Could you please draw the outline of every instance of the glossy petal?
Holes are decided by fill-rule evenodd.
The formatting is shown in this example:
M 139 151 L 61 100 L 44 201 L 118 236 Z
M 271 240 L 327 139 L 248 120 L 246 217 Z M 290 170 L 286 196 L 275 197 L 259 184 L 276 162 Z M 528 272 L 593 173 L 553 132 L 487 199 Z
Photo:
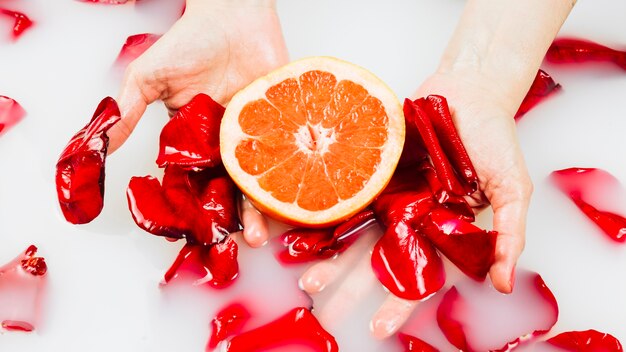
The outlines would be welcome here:
M 249 311 L 240 303 L 232 303 L 218 312 L 211 322 L 211 335 L 207 347 L 209 349 L 215 349 L 219 343 L 231 336 L 240 333 L 243 328 L 244 324 L 248 321 L 251 316 Z
M 555 92 L 561 89 L 561 85 L 555 82 L 551 76 L 544 71 L 540 69 L 537 74 L 530 88 L 522 102 L 515 116 L 516 121 L 520 118 L 527 112 L 542 101 Z
M 328 333 L 320 324 L 313 314 L 307 308 L 295 308 L 286 314 L 267 324 L 243 333 L 232 338 L 224 350 L 230 352 L 239 352 L 262 351 L 272 348 L 288 346 L 294 351 L 303 350 L 307 347 L 316 352 L 338 352 L 339 348 L 333 336 Z
M 429 297 L 440 289 L 445 284 L 445 273 L 441 259 L 435 249 L 426 238 L 414 232 L 412 228 L 403 222 L 399 222 L 394 226 L 389 226 L 383 235 L 376 244 L 373 250 L 371 261 L 374 272 L 381 283 L 392 293 L 398 297 L 410 300 L 421 300 Z
M 157 41 L 162 35 L 160 34 L 146 33 L 130 35 L 126 40 L 120 51 L 116 60 L 117 65 L 125 66 L 134 60 L 141 55 Z
M 223 242 L 209 245 L 187 244 L 183 247 L 175 261 L 165 274 L 163 284 L 166 284 L 181 274 L 195 278 L 194 285 L 201 285 L 207 283 L 213 287 L 218 288 L 224 288 L 231 284 L 238 275 L 238 264 L 237 260 L 238 248 L 237 243 L 230 237 L 226 237 Z
M 29 28 L 33 25 L 33 21 L 32 21 L 24 14 L 20 12 L 3 9 L 0 8 L 0 14 L 2 14 L 14 18 L 14 25 L 12 34 L 14 39 L 16 39 L 23 34 L 24 31 Z
M 297 228 L 289 230 L 281 235 L 280 239 L 282 243 L 286 248 L 278 253 L 278 259 L 285 264 L 300 263 L 315 260 L 331 258 L 347 249 L 359 236 L 365 229 L 375 222 L 374 213 L 370 210 L 364 210 L 345 222 L 334 228 L 313 229 L 303 228 Z
M 135 0 L 78 0 L 76 1 L 91 3 L 107 4 L 114 5 L 126 4 L 127 3 L 137 1 Z
M 157 164 L 161 167 L 172 164 L 188 168 L 198 168 L 211 167 L 221 164 L 221 159 L 219 149 L 219 128 L 225 109 L 205 94 L 198 94 L 186 105 L 179 109 L 175 116 L 168 122 L 161 132 L 159 153 Z
M 440 208 L 431 212 L 422 224 L 421 231 L 433 244 L 434 246 L 468 276 L 476 280 L 483 281 L 495 259 L 495 247 L 497 232 L 483 230 L 472 224 L 462 219 L 455 213 L 444 208 Z
M 106 133 L 112 126 L 120 120 L 120 112 L 116 102 L 108 96 L 100 103 L 91 120 L 84 128 L 74 135 L 62 153 L 56 165 L 56 183 L 58 199 L 65 219 L 74 224 L 88 223 L 100 214 L 103 205 L 105 170 L 105 163 L 109 139 Z
M 134 220 L 137 225 L 144 230 L 152 234 L 169 238 L 178 239 L 185 237 L 191 233 L 188 225 L 177 213 L 175 209 L 172 209 L 160 183 L 157 179 L 151 176 L 135 177 L 131 178 L 127 191 L 127 198 L 130 210 Z
M 613 336 L 609 334 L 590 329 L 585 331 L 570 331 L 559 334 L 547 340 L 547 343 L 571 352 L 622 352 L 623 350 L 621 343 Z
M 0 320 L 1 328 L 10 331 L 34 331 L 39 315 L 41 295 L 45 287 L 47 268 L 44 258 L 35 256 L 37 251 L 37 247 L 31 245 L 25 252 L 10 262 L 0 267 Z
M 420 339 L 416 337 L 401 333 L 399 332 L 398 337 L 402 344 L 405 352 L 439 352 L 439 350 L 427 343 Z
M 0 96 L 0 136 L 7 131 L 21 120 L 26 114 L 25 110 L 20 106 L 20 104 L 13 99 L 5 96 Z
M 487 283 L 477 283 L 473 281 L 463 281 L 458 283 L 447 292 L 437 310 L 437 321 L 443 333 L 450 342 L 459 349 L 465 351 L 507 351 L 519 344 L 549 331 L 556 322 L 558 317 L 558 306 L 553 294 L 546 286 L 540 275 L 530 272 L 518 270 L 515 289 L 511 294 L 503 295 L 495 290 Z
M 607 62 L 612 63 L 621 68 L 626 70 L 626 51 L 621 51 L 610 48 L 600 44 L 585 40 L 570 38 L 559 38 L 553 42 L 546 55 L 546 59 L 550 62 L 559 64 L 566 63 L 601 62 Z
M 595 222 L 598 227 L 613 240 L 619 242 L 626 242 L 626 217 L 622 214 L 617 214 L 605 209 L 610 208 L 622 209 L 621 205 L 626 204 L 626 193 L 617 179 L 604 170 L 591 168 L 570 168 L 556 171 L 549 175 L 551 179 L 560 190 L 569 197 L 588 218 Z

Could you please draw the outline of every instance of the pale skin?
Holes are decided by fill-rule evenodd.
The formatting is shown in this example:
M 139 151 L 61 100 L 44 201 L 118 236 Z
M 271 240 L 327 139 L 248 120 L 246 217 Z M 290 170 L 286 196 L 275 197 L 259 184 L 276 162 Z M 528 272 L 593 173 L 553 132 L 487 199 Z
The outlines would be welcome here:
M 494 212 L 493 229 L 499 232 L 496 248 L 496 260 L 488 274 L 497 291 L 509 293 L 513 290 L 515 265 L 524 247 L 526 215 L 532 191 L 532 185 L 517 138 L 513 117 L 532 82 L 547 49 L 574 5 L 573 0 L 469 0 L 436 72 L 417 89 L 413 98 L 434 94 L 445 95 L 451 108 L 457 129 L 479 176 L 480 191 L 468 200 L 478 209 L 489 204 Z M 110 150 L 115 151 L 127 139 L 149 104 L 161 99 L 170 111 L 175 111 L 199 92 L 206 93 L 222 104 L 227 104 L 233 94 L 255 79 L 288 62 L 288 56 L 273 0 L 187 0 L 187 11 L 166 34 L 127 68 L 118 99 L 122 115 L 122 121 L 110 130 Z M 367 244 L 352 247 L 339 258 L 315 264 L 306 271 L 300 282 L 301 288 L 312 294 L 318 293 L 348 269 L 350 258 L 369 253 Z M 384 338 L 394 334 L 409 316 L 419 302 L 400 299 L 390 294 L 372 319 L 371 326 L 374 336 Z M 242 206 L 243 237 L 251 247 L 261 246 L 269 237 L 267 221 L 250 203 L 243 201 Z M 342 284 L 331 302 L 344 302 L 358 295 L 353 291 L 370 289 L 372 285 L 371 275 L 355 268 L 346 278 L 350 285 Z M 359 266 L 369 265 L 369 260 L 359 260 Z M 322 309 L 322 322 L 326 320 Z

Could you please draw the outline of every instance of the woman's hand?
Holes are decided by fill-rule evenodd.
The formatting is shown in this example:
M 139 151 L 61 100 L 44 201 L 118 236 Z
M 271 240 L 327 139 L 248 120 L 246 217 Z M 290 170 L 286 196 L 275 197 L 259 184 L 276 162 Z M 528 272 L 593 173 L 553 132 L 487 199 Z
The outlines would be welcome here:
M 157 100 L 161 100 L 172 114 L 198 93 L 204 93 L 225 106 L 234 94 L 257 78 L 288 62 L 288 56 L 275 8 L 275 0 L 187 0 L 185 14 L 156 43 L 127 67 L 118 98 L 122 119 L 108 133 L 110 140 L 109 151 L 114 152 L 123 144 L 132 132 L 148 105 Z M 243 238 L 252 246 L 260 246 L 268 239 L 267 221 L 247 201 L 243 201 L 241 217 L 244 224 Z

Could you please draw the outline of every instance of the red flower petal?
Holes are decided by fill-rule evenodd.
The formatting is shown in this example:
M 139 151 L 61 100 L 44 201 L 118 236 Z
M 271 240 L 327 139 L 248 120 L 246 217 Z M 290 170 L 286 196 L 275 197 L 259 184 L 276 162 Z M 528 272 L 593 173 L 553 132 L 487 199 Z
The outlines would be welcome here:
M 25 252 L 10 262 L 0 267 L 0 320 L 2 329 L 17 331 L 32 331 L 38 318 L 40 298 L 44 288 L 45 284 L 47 268 L 44 258 L 35 256 L 38 247 L 31 245 Z
M 16 124 L 24 117 L 26 113 L 24 109 L 20 105 L 20 104 L 13 99 L 5 96 L 0 95 L 0 135 Z
M 520 118 L 527 112 L 550 95 L 555 92 L 561 89 L 561 85 L 555 82 L 551 76 L 544 71 L 540 69 L 537 74 L 530 88 L 522 102 L 515 116 L 516 121 Z
M 571 331 L 562 333 L 547 340 L 548 343 L 554 346 L 573 352 L 623 352 L 622 344 L 612 335 L 594 330 L 587 330 L 585 331 Z
M 459 218 L 457 214 L 442 207 L 431 212 L 422 224 L 421 231 L 436 247 L 441 252 L 467 275 L 472 278 L 479 281 L 484 280 L 491 266 L 495 260 L 495 247 L 497 232 L 483 230 L 470 223 Z
M 120 112 L 116 102 L 108 96 L 99 105 L 95 112 L 91 121 L 82 129 L 74 135 L 62 153 L 56 165 L 56 182 L 58 199 L 65 218 L 73 224 L 81 224 L 90 222 L 101 213 L 103 205 L 105 170 L 105 163 L 109 138 L 105 133 L 116 123 L 120 120 Z
M 405 352 L 439 352 L 439 350 L 427 343 L 420 339 L 416 337 L 401 333 L 399 333 L 398 336 L 405 349 Z
M 286 248 L 278 253 L 278 259 L 285 264 L 300 263 L 315 260 L 330 258 L 345 250 L 357 239 L 364 229 L 375 222 L 374 213 L 370 210 L 366 210 L 359 213 L 340 225 L 334 228 L 313 229 L 303 228 L 297 228 L 289 230 L 281 235 L 280 239 L 282 243 Z
M 600 44 L 585 40 L 569 38 L 559 38 L 553 42 L 546 55 L 546 59 L 550 62 L 559 64 L 564 63 L 599 62 L 611 62 L 621 68 L 626 70 L 626 51 L 621 51 L 615 50 Z
M 123 66 L 125 66 L 129 63 L 134 60 L 141 55 L 159 39 L 162 35 L 158 34 L 146 33 L 130 35 L 126 40 L 120 51 L 116 60 L 116 64 Z
M 127 197 L 130 211 L 136 224 L 141 228 L 150 233 L 159 236 L 176 239 L 185 237 L 191 232 L 186 223 L 181 217 L 177 216 L 176 210 L 171 208 L 169 201 L 165 196 L 160 182 L 155 178 L 151 176 L 135 177 L 131 178 L 127 191 Z
M 76 1 L 91 3 L 111 4 L 114 5 L 125 4 L 129 2 L 133 2 L 133 0 L 78 0 Z
M 570 168 L 556 171 L 550 175 L 551 179 L 562 192 L 570 197 L 574 203 L 612 239 L 618 242 L 622 242 L 626 241 L 626 217 L 615 213 L 603 210 L 597 208 L 611 208 L 620 203 L 624 204 L 625 196 L 624 190 L 620 185 L 618 180 L 606 171 L 600 169 L 586 168 Z
M 539 275 L 535 273 L 518 270 L 515 290 L 511 294 L 503 295 L 496 291 L 486 283 L 481 284 L 471 281 L 462 282 L 451 288 L 445 295 L 437 311 L 437 321 L 446 338 L 456 347 L 464 351 L 485 351 L 489 350 L 506 351 L 524 341 L 545 333 L 550 330 L 557 320 L 558 316 L 558 306 L 556 300 Z
M 240 333 L 244 325 L 249 319 L 251 315 L 247 309 L 240 303 L 232 303 L 218 312 L 215 318 L 211 322 L 212 332 L 207 346 L 210 350 L 216 348 L 218 344 L 230 336 Z
M 339 349 L 334 337 L 327 332 L 309 310 L 305 308 L 295 308 L 286 314 L 267 324 L 253 330 L 248 331 L 236 336 L 229 342 L 224 350 L 230 352 L 244 352 L 257 351 L 286 346 L 293 346 L 294 350 L 301 350 L 295 346 L 306 346 L 316 352 L 338 352 Z
M 225 109 L 205 94 L 198 94 L 186 105 L 179 109 L 175 116 L 166 124 L 161 133 L 159 155 L 156 163 L 161 167 L 172 164 L 178 165 L 187 168 L 197 168 L 212 167 L 221 163 L 219 148 L 219 130 L 222 117 Z
M 33 25 L 33 22 L 24 14 L 20 12 L 13 11 L 5 9 L 0 9 L 0 13 L 14 18 L 13 37 L 15 39 L 22 35 L 24 31 Z
M 421 300 L 429 297 L 440 289 L 445 284 L 445 273 L 441 259 L 435 249 L 426 238 L 414 232 L 412 228 L 402 221 L 393 226 L 388 227 L 384 234 L 375 245 L 371 259 L 372 268 L 380 282 L 396 296 L 402 298 L 410 300 Z
M 209 245 L 187 244 L 183 247 L 175 261 L 165 274 L 164 279 L 165 285 L 181 273 L 198 278 L 194 281 L 194 285 L 201 285 L 207 283 L 216 288 L 224 288 L 231 284 L 238 275 L 238 264 L 237 260 L 238 248 L 237 243 L 230 237 L 226 237 L 223 242 Z

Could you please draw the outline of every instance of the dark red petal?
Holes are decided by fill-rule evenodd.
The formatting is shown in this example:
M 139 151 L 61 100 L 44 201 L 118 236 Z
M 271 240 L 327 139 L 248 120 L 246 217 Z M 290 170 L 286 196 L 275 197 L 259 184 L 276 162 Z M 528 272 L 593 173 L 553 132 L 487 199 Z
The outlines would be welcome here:
M 429 297 L 440 289 L 445 284 L 445 273 L 441 259 L 435 249 L 428 240 L 416 233 L 413 229 L 403 222 L 399 222 L 394 226 L 389 226 L 383 235 L 376 244 L 373 250 L 371 261 L 373 270 L 380 282 L 396 296 L 402 298 L 410 300 L 421 300 Z
M 20 104 L 13 99 L 5 96 L 0 95 L 0 135 L 19 122 L 26 114 L 25 110 L 20 106 Z
M 442 148 L 453 167 L 458 178 L 462 183 L 466 193 L 464 194 L 470 194 L 478 189 L 478 177 L 473 165 L 457 132 L 448 106 L 447 101 L 444 97 L 436 95 L 431 95 L 424 99 L 419 99 L 414 102 L 426 110 Z
M 219 148 L 219 133 L 220 123 L 225 109 L 206 94 L 198 94 L 186 105 L 180 108 L 174 117 L 166 124 L 161 133 L 159 155 L 156 163 L 161 167 L 172 164 L 190 168 L 212 167 L 221 163 Z
M 497 232 L 483 230 L 472 224 L 460 218 L 458 214 L 443 208 L 438 208 L 430 213 L 426 218 L 422 224 L 421 231 L 434 245 L 443 254 L 453 263 L 467 275 L 472 278 L 480 281 L 484 280 L 491 266 L 495 260 L 495 247 Z
M 218 344 L 231 336 L 240 333 L 244 325 L 249 319 L 251 316 L 249 311 L 240 303 L 232 303 L 218 312 L 215 318 L 211 322 L 212 332 L 207 346 L 210 350 L 216 348 Z
M 527 112 L 550 95 L 555 92 L 561 89 L 561 85 L 555 82 L 551 76 L 544 71 L 540 69 L 537 74 L 529 90 L 523 100 L 515 116 L 516 121 L 520 118 Z
M 439 352 L 439 350 L 427 343 L 420 339 L 416 337 L 401 333 L 399 333 L 398 336 L 405 349 L 405 352 Z
M 433 125 L 428 111 L 424 109 L 421 102 L 426 100 L 424 98 L 413 101 L 405 98 L 404 107 L 404 113 L 407 124 L 414 125 L 417 129 L 434 166 L 437 175 L 445 190 L 452 193 L 462 195 L 466 193 L 463 187 L 457 178 L 454 170 L 443 148 Z
M 14 18 L 13 37 L 15 40 L 27 29 L 33 25 L 33 22 L 24 14 L 20 12 L 13 11 L 4 9 L 0 9 L 0 13 Z
M 521 342 L 529 340 L 550 330 L 557 320 L 558 316 L 558 306 L 556 300 L 539 275 L 535 273 L 518 270 L 515 289 L 511 294 L 503 295 L 495 290 L 487 283 L 480 284 L 473 281 L 462 281 L 448 291 L 445 295 L 437 310 L 437 321 L 443 333 L 450 342 L 459 349 L 465 351 L 507 351 Z
M 39 316 L 39 307 L 41 296 L 45 287 L 46 281 L 47 266 L 43 257 L 36 257 L 37 248 L 31 245 L 25 252 L 10 262 L 0 267 L 0 321 L 2 329 L 14 331 L 32 331 Z
M 547 342 L 554 346 L 558 347 L 571 352 L 622 352 L 623 350 L 621 343 L 613 336 L 609 334 L 590 329 L 585 331 L 571 331 L 562 333 L 547 340 Z
M 105 162 L 109 139 L 105 132 L 120 120 L 120 112 L 116 102 L 108 96 L 100 103 L 91 120 L 86 126 L 73 136 L 59 158 L 56 167 L 56 182 L 58 199 L 65 218 L 73 224 L 81 224 L 90 222 L 101 213 L 103 205 L 105 170 Z
M 370 210 L 364 210 L 338 226 L 334 228 L 315 229 L 297 228 L 289 230 L 281 235 L 280 239 L 282 243 L 286 248 L 278 253 L 278 259 L 285 264 L 300 263 L 313 260 L 326 259 L 344 251 L 354 242 L 365 229 L 375 222 L 374 213 Z
M 196 278 L 193 285 L 199 285 L 207 283 L 216 288 L 224 288 L 231 284 L 238 275 L 238 265 L 237 260 L 238 248 L 236 243 L 232 238 L 228 237 L 222 242 L 209 245 L 187 244 L 183 247 L 175 261 L 165 274 L 164 279 L 165 284 L 177 277 L 180 273 Z
M 190 191 L 196 200 L 199 209 L 200 217 L 206 221 L 207 225 L 201 225 L 194 234 L 194 240 L 199 243 L 207 244 L 220 241 L 226 236 L 231 233 L 241 230 L 241 226 L 238 212 L 237 203 L 238 189 L 222 165 L 196 172 L 190 170 L 188 174 Z M 201 219 L 197 218 L 196 221 L 201 223 Z
M 624 204 L 626 194 L 623 188 L 617 179 L 607 172 L 601 169 L 585 168 L 570 168 L 554 171 L 549 177 L 563 193 L 570 197 L 573 202 L 613 240 L 618 242 L 622 242 L 626 241 L 626 217 L 606 210 L 600 210 L 597 208 L 611 208 L 620 203 Z
M 615 50 L 600 44 L 585 40 L 569 38 L 559 38 L 553 42 L 546 55 L 546 59 L 550 62 L 559 64 L 564 63 L 599 62 L 611 62 L 626 70 L 626 51 L 621 51 Z
M 338 352 L 339 349 L 334 337 L 327 332 L 309 310 L 305 308 L 295 308 L 286 314 L 271 322 L 258 328 L 243 333 L 234 337 L 228 344 L 225 351 L 232 352 L 245 352 L 266 350 L 272 348 L 287 346 L 293 346 L 294 351 L 300 350 L 307 347 L 316 352 Z
M 91 3 L 111 4 L 113 5 L 124 4 L 128 3 L 129 2 L 133 2 L 133 0 L 78 0 L 76 1 Z M 138 0 L 134 0 L 136 1 Z
M 129 209 L 136 224 L 141 228 L 154 235 L 177 239 L 185 237 L 190 233 L 188 226 L 182 218 L 178 216 L 175 209 L 172 209 L 168 200 L 165 196 L 162 186 L 157 179 L 151 176 L 143 177 L 131 177 L 127 191 L 127 197 Z
M 125 66 L 129 63 L 134 60 L 141 55 L 159 39 L 162 35 L 160 34 L 146 33 L 130 35 L 126 40 L 120 51 L 116 60 L 116 64 L 120 65 Z

